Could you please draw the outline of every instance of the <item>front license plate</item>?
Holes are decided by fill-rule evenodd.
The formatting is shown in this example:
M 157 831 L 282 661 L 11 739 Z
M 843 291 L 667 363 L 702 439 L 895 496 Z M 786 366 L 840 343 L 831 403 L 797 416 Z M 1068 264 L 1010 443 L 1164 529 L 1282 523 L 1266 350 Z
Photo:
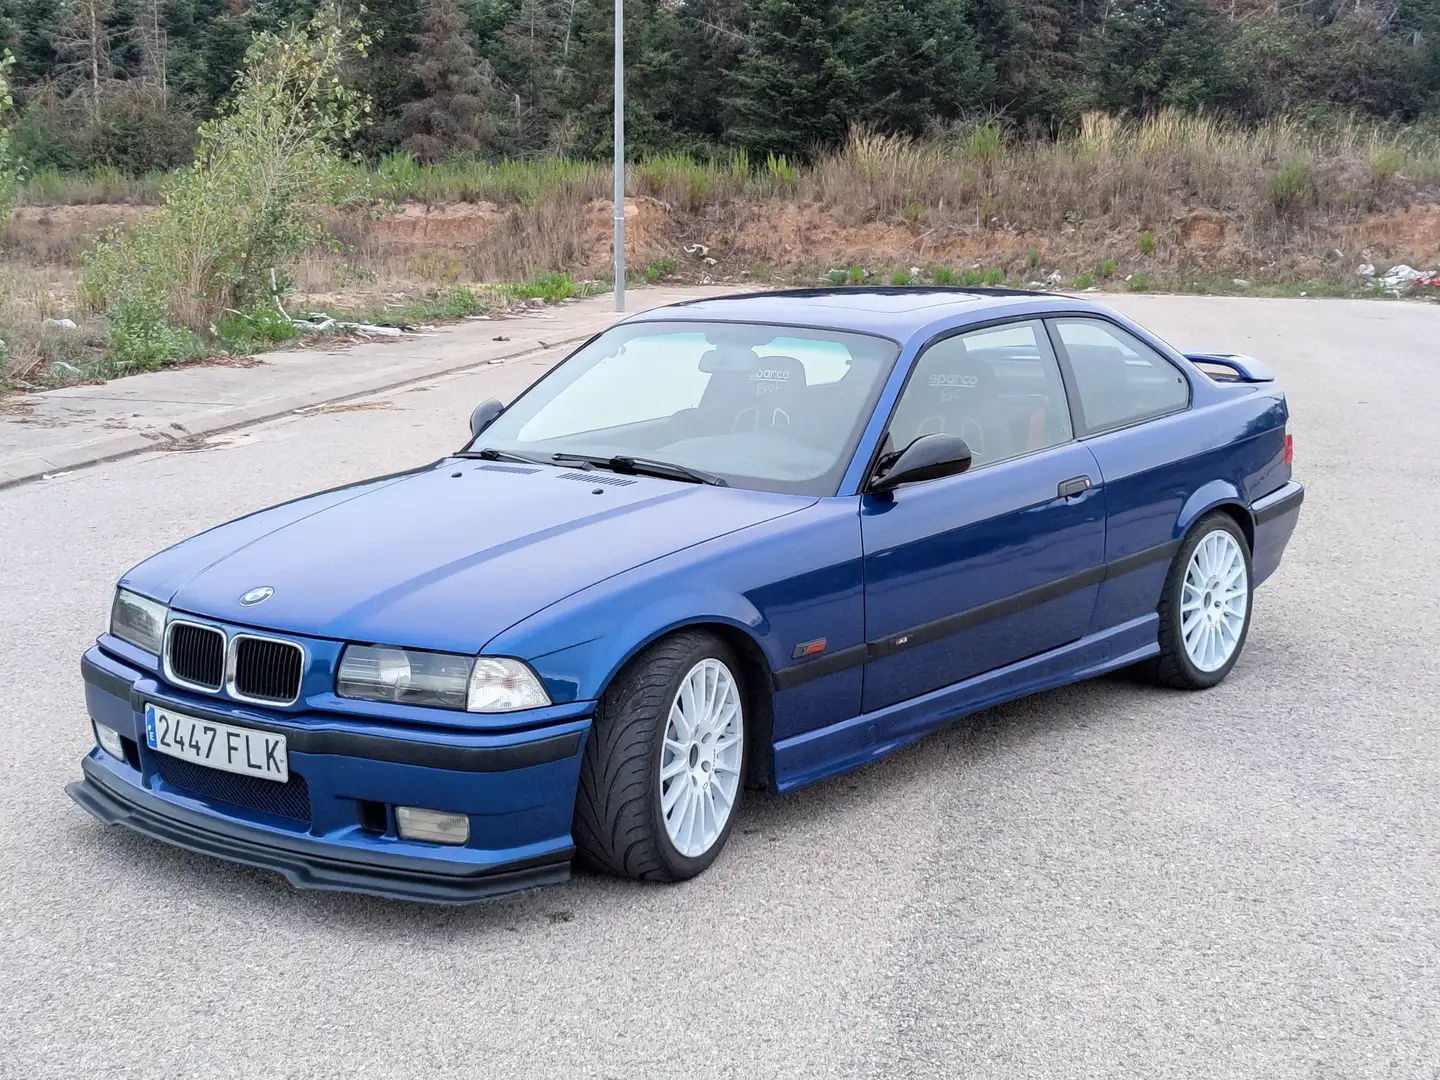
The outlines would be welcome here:
M 255 776 L 283 783 L 288 780 L 288 761 L 285 735 L 223 724 L 189 716 L 147 703 L 145 713 L 146 740 L 152 750 L 220 770 L 238 774 Z

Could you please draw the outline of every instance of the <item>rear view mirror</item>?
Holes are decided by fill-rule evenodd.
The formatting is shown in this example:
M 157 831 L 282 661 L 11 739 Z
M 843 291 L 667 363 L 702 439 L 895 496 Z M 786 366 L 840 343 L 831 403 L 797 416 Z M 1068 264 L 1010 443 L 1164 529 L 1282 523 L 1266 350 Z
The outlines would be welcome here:
M 961 473 L 971 466 L 972 452 L 965 440 L 959 436 L 936 433 L 917 437 L 895 458 L 888 468 L 870 482 L 869 490 L 876 492 L 890 491 L 903 484 L 935 479 Z
M 470 418 L 470 430 L 472 439 L 479 436 L 503 411 L 505 407 L 502 402 L 497 399 L 491 398 L 483 402 L 474 409 Z

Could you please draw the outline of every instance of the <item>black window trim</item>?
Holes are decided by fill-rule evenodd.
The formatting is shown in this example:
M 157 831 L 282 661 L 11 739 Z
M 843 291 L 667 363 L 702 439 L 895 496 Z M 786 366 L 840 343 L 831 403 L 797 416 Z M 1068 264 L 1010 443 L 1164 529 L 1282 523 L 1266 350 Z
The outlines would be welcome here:
M 1084 440 L 1125 430 L 1188 411 L 1193 407 L 1194 386 L 1187 372 L 1172 360 L 1160 349 L 1104 313 L 1096 312 L 1052 312 L 1044 315 L 1043 320 L 1054 351 L 1060 364 L 1076 439 Z M 1092 321 L 1108 324 L 1148 349 L 1169 366 L 1182 380 L 1187 391 L 1184 404 L 1175 408 L 1119 423 L 1092 429 L 1085 419 L 1077 378 L 1067 350 L 1056 325 L 1057 321 Z
M 986 463 L 979 468 L 1011 462 L 1076 442 L 1080 439 L 1080 429 L 1077 425 L 1073 389 L 1068 373 L 1068 357 L 1062 356 L 1054 345 L 1054 333 L 1048 324 L 1049 317 L 1046 313 L 1032 312 L 1024 315 L 1010 315 L 942 330 L 929 339 L 918 349 L 886 418 L 880 436 L 872 450 L 858 489 L 860 495 L 866 494 L 874 477 L 896 412 L 922 359 L 929 350 L 949 339 L 1013 324 L 1039 323 L 1050 341 L 1053 355 L 1060 370 L 1062 393 L 1065 397 L 1071 420 L 1071 437 L 1067 439 L 1005 458 Z

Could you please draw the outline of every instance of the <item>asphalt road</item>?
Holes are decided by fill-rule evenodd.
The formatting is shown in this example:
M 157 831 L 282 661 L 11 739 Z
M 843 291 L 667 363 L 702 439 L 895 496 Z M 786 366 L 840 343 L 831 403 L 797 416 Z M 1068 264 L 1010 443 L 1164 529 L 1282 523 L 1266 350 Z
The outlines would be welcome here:
M 376 399 L 384 407 L 300 416 L 235 433 L 195 452 L 158 452 L 0 493 L 0 639 L 8 733 L 0 760 L 0 1077 L 939 1077 L 1428 1077 L 1440 1076 L 1440 677 L 1440 580 L 1433 551 L 1440 515 L 1440 308 L 1378 303 L 1129 297 L 1124 307 L 1181 345 L 1250 351 L 1275 363 L 1291 395 L 1298 474 L 1310 492 L 1282 571 L 1258 593 L 1247 651 L 1227 683 L 1202 695 L 1159 691 L 1116 677 L 1039 696 L 970 718 L 872 767 L 784 798 L 751 797 L 723 859 L 697 882 L 652 888 L 591 876 L 520 898 L 458 911 L 291 890 L 279 877 L 184 853 L 91 821 L 60 792 L 91 743 L 76 662 L 103 622 L 115 577 L 155 549 L 236 514 L 325 486 L 426 461 L 459 444 L 473 403 L 529 379 L 534 364 L 489 368 Z

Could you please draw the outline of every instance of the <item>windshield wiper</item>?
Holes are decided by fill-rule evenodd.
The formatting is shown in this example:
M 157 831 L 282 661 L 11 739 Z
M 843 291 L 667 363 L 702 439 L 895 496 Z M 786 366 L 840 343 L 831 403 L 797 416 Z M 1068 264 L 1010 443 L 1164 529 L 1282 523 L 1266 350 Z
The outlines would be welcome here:
M 550 456 L 554 462 L 572 463 L 622 473 L 649 475 L 716 486 L 729 486 L 725 478 L 720 475 L 678 464 L 659 460 L 621 455 L 609 457 L 556 453 Z
M 529 455 L 487 447 L 473 452 L 465 452 L 455 455 L 462 458 L 477 458 L 487 460 L 499 460 L 510 461 L 541 465 L 554 465 L 555 463 L 550 457 L 541 455 Z

